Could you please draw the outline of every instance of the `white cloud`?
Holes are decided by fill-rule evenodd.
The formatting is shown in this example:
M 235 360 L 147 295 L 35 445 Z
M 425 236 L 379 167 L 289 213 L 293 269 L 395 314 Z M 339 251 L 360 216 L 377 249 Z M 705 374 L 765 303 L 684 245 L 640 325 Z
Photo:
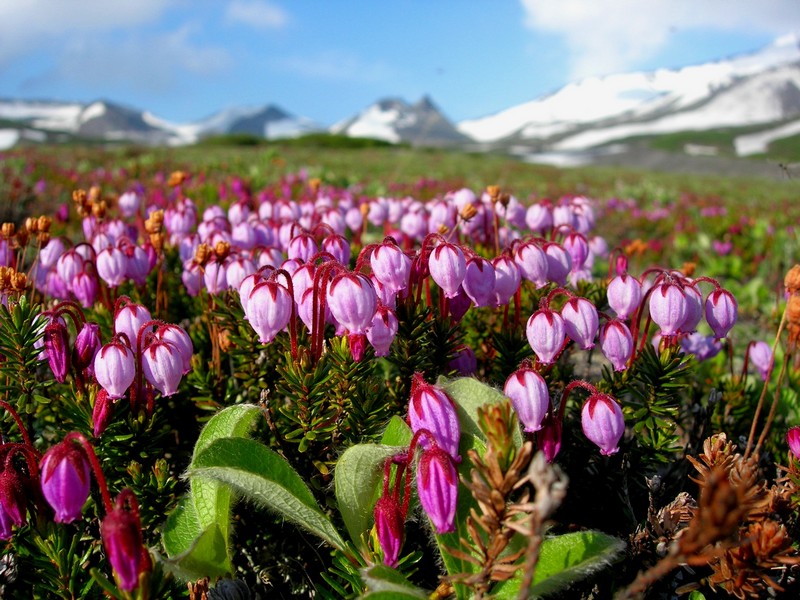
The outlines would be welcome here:
M 572 78 L 624 71 L 654 55 L 668 43 L 671 33 L 676 30 L 697 29 L 778 35 L 783 34 L 800 24 L 800 2 L 796 0 L 763 0 L 756 2 L 740 0 L 521 0 L 526 16 L 525 23 L 530 29 L 562 35 L 571 53 Z
M 224 71 L 232 65 L 233 61 L 225 49 L 212 47 L 200 47 L 191 41 L 192 27 L 187 25 L 175 31 L 157 34 L 130 35 L 117 38 L 110 42 L 107 36 L 87 37 L 71 40 L 64 49 L 54 70 L 35 81 L 28 82 L 27 87 L 34 89 L 39 85 L 51 86 L 54 79 L 101 89 L 107 89 L 112 86 L 135 91 L 146 90 L 160 92 L 173 90 L 180 86 L 180 77 L 184 72 L 194 76 L 205 76 Z
M 258 29 L 278 29 L 283 27 L 289 22 L 289 16 L 282 8 L 270 2 L 262 0 L 235 0 L 229 3 L 225 15 L 226 21 L 234 23 L 242 23 Z
M 179 0 L 0 0 L 0 65 L 53 39 L 68 39 L 82 36 L 88 33 L 102 32 L 117 28 L 127 28 L 155 21 L 171 6 L 177 4 Z
M 293 73 L 309 79 L 319 79 L 335 81 L 368 82 L 382 82 L 391 79 L 393 75 L 393 70 L 382 62 L 367 62 L 352 53 L 333 50 L 325 52 L 312 56 L 292 56 L 275 59 L 272 63 L 273 67 L 279 70 Z

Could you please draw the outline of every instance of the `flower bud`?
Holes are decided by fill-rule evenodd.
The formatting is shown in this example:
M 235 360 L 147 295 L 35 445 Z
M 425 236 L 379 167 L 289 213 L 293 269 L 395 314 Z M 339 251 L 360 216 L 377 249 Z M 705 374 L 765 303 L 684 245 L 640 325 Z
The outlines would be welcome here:
M 597 311 L 595 307 L 587 298 L 578 297 L 572 298 L 565 304 L 560 313 L 564 321 L 565 330 L 567 335 L 578 344 L 581 349 L 586 350 L 590 349 L 594 347 L 594 340 L 597 334 L 599 325 L 599 319 Z
M 599 447 L 601 454 L 606 455 L 614 454 L 619 450 L 618 443 L 624 432 L 625 425 L 623 415 L 619 404 L 610 396 L 606 394 L 596 393 L 589 397 L 583 406 L 581 416 L 583 431 L 587 438 Z
M 121 589 L 127 592 L 134 590 L 139 584 L 140 575 L 150 570 L 151 566 L 150 557 L 144 545 L 137 503 L 134 494 L 126 488 L 116 499 L 114 508 L 105 517 L 101 523 L 100 530 L 104 549 L 115 575 L 118 584 Z M 126 500 L 129 506 L 126 511 Z
M 98 283 L 97 279 L 93 274 L 86 271 L 80 271 L 71 282 L 72 292 L 83 308 L 89 308 L 93 306 L 97 298 L 98 292 Z
M 552 463 L 560 450 L 562 438 L 562 420 L 550 410 L 545 417 L 542 423 L 542 427 L 537 433 L 537 442 L 540 450 L 543 452 L 548 463 Z
M 70 368 L 70 358 L 69 335 L 65 325 L 61 319 L 59 318 L 53 320 L 46 326 L 43 339 L 44 345 L 44 350 L 48 360 L 49 365 L 57 381 L 63 383 Z
M 546 255 L 547 263 L 547 278 L 560 286 L 565 285 L 569 274 L 572 269 L 572 260 L 570 254 L 560 244 L 553 242 L 548 242 L 543 248 Z
M 319 251 L 316 243 L 311 235 L 307 233 L 300 233 L 292 238 L 289 243 L 287 249 L 287 257 L 290 259 L 297 258 L 305 262 L 309 262 L 312 257 Z
M 795 426 L 788 429 L 787 434 L 787 443 L 791 452 L 795 458 L 800 459 L 800 427 Z
M 11 456 L 7 455 L 5 467 L 0 474 L 0 539 L 9 540 L 12 536 L 12 526 L 23 526 L 27 521 L 27 508 L 26 481 L 13 465 Z
M 518 290 L 520 285 L 521 279 L 520 271 L 516 263 L 510 257 L 501 255 L 492 260 L 492 266 L 494 267 L 495 277 L 493 292 L 493 300 L 495 306 L 506 305 Z
M 455 518 L 458 489 L 458 475 L 452 458 L 446 451 L 436 445 L 429 449 L 423 450 L 417 470 L 417 485 L 420 503 L 433 524 L 438 535 L 455 531 Z
M 705 317 L 714 332 L 716 338 L 725 338 L 738 319 L 738 304 L 732 293 L 723 289 L 718 289 L 711 292 L 708 297 L 705 304 Z
M 565 238 L 563 242 L 563 246 L 570 256 L 572 265 L 571 269 L 574 271 L 582 268 L 589 254 L 589 245 L 586 239 L 582 234 L 575 232 L 570 232 Z
M 348 266 L 350 261 L 351 251 L 349 242 L 342 235 L 336 234 L 331 234 L 324 238 L 322 244 L 322 250 L 323 250 L 329 253 L 339 262 L 344 266 Z
M 540 362 L 550 364 L 555 360 L 563 347 L 566 336 L 566 332 L 563 318 L 557 313 L 549 309 L 540 309 L 529 318 L 526 328 L 526 335 L 530 345 Z
M 81 372 L 88 367 L 92 366 L 96 355 L 101 347 L 100 329 L 98 324 L 91 322 L 85 322 L 77 335 L 72 354 L 72 361 L 76 371 Z
M 143 305 L 137 304 L 126 304 L 116 313 L 114 321 L 114 333 L 126 335 L 131 349 L 138 350 L 138 334 L 142 326 L 146 323 L 152 320 L 151 314 Z
M 251 292 L 247 302 L 248 318 L 251 325 L 258 335 L 260 342 L 265 344 L 271 342 L 278 333 L 286 328 L 291 318 L 293 300 L 291 295 L 285 287 L 274 281 L 263 281 L 255 286 Z
M 504 394 L 510 398 L 515 411 L 526 432 L 536 432 L 542 428 L 542 423 L 550 407 L 550 400 L 548 386 L 540 374 L 530 368 L 521 368 L 511 374 L 506 381 L 504 387 Z
M 375 350 L 375 356 L 388 356 L 390 347 L 398 330 L 398 321 L 394 312 L 390 309 L 383 305 L 379 305 L 372 320 L 372 324 L 366 333 L 366 337 Z
M 71 440 L 65 440 L 49 449 L 42 459 L 41 466 L 41 489 L 46 500 L 55 512 L 55 521 L 61 523 L 70 523 L 80 518 L 83 506 L 88 498 L 90 490 L 90 467 L 88 458 L 84 449 L 78 444 Z
M 383 555 L 383 563 L 390 567 L 397 567 L 399 554 L 402 547 L 404 534 L 404 521 L 401 508 L 396 499 L 390 495 L 383 495 L 378 500 L 373 511 L 377 536 Z
M 419 374 L 414 374 L 408 414 L 409 425 L 414 433 L 422 429 L 429 431 L 433 437 L 436 444 L 456 460 L 460 460 L 458 453 L 461 431 L 455 406 L 447 394 L 439 387 L 426 383 Z M 432 447 L 431 441 L 424 437 L 419 441 L 424 448 Z
M 93 408 L 92 414 L 93 434 L 94 437 L 100 437 L 106 429 L 113 414 L 114 401 L 109 397 L 108 393 L 105 389 L 101 389 L 97 394 Z

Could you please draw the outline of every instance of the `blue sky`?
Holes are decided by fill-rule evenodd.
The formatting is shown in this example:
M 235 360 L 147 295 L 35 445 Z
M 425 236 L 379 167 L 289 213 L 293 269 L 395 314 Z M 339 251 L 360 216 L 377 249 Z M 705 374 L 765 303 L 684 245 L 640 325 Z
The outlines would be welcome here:
M 147 110 L 174 122 L 190 122 L 227 107 L 275 104 L 327 126 L 352 115 L 379 98 L 394 96 L 413 102 L 426 93 L 455 121 L 483 116 L 538 97 L 580 77 L 633 70 L 683 66 L 755 50 L 788 33 L 800 33 L 800 0 L 381 0 L 0 0 L 0 97 L 89 101 L 102 98 Z

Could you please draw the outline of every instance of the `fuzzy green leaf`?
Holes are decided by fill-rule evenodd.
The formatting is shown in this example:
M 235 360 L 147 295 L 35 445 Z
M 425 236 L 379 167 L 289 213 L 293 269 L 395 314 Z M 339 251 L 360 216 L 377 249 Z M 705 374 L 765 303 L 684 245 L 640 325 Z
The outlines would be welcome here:
M 372 600 L 402 600 L 415 599 L 420 600 L 428 598 L 428 594 L 407 580 L 399 571 L 383 565 L 376 565 L 362 570 L 361 575 L 368 588 L 367 592 L 360 597 L 364 599 L 368 598 Z
M 310 490 L 297 473 L 280 455 L 256 441 L 242 438 L 223 438 L 214 441 L 196 457 L 188 476 L 214 480 L 227 485 L 247 499 L 274 511 L 320 537 L 337 549 L 343 550 L 346 544 L 329 519 L 320 509 Z
M 625 541 L 596 531 L 582 531 L 557 536 L 545 539 L 541 546 L 540 556 L 529 593 L 529 597 L 541 597 L 568 589 L 573 583 L 581 580 L 610 566 L 625 550 Z M 500 597 L 512 592 L 515 597 L 519 583 L 517 579 L 498 585 L 502 592 Z
M 388 446 L 373 444 L 358 444 L 347 449 L 341 456 L 337 462 L 334 474 L 335 492 L 339 509 L 352 540 L 357 544 L 361 544 L 362 533 L 371 528 L 373 521 L 373 510 L 376 494 L 383 480 L 383 468 L 386 460 L 406 449 L 402 446 Z
M 407 423 L 401 417 L 394 415 L 385 430 L 381 440 L 382 444 L 390 446 L 403 446 L 408 447 L 411 441 L 413 434 Z

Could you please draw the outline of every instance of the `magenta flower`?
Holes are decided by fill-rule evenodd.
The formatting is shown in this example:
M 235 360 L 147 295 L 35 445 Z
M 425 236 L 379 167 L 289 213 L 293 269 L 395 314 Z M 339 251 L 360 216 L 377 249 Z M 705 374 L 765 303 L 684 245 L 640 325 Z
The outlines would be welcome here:
M 151 564 L 149 554 L 144 546 L 138 507 L 135 496 L 129 489 L 124 489 L 117 498 L 114 507 L 105 517 L 101 523 L 100 529 L 103 546 L 120 588 L 125 591 L 130 592 L 138 587 L 140 574 L 150 570 Z
M 438 535 L 455 531 L 455 518 L 458 489 L 458 475 L 452 457 L 443 449 L 435 445 L 423 451 L 417 468 L 417 486 L 420 503 L 433 524 Z
M 270 343 L 276 335 L 288 325 L 291 317 L 293 300 L 290 293 L 285 287 L 274 281 L 263 281 L 255 286 L 251 292 L 246 304 L 247 312 L 247 318 L 258 335 L 260 343 Z
M 530 368 L 521 368 L 511 374 L 506 381 L 504 387 L 504 394 L 510 398 L 515 411 L 526 432 L 535 432 L 541 430 L 544 419 L 550 407 L 550 400 L 548 386 L 540 374 Z
M 490 305 L 494 297 L 495 275 L 495 271 L 492 263 L 480 257 L 472 257 L 467 261 L 465 275 L 462 285 L 465 293 L 477 307 L 481 307 Z
M 70 523 L 80 518 L 83 506 L 88 498 L 90 490 L 90 469 L 89 460 L 83 448 L 71 440 L 65 440 L 50 448 L 43 458 L 41 464 L 41 489 L 46 500 L 55 512 L 55 521 L 61 523 Z
M 688 302 L 685 294 L 677 284 L 671 283 L 662 283 L 654 288 L 649 299 L 650 318 L 660 327 L 662 336 L 676 335 L 686 319 L 689 312 Z
M 98 324 L 91 322 L 85 322 L 77 335 L 72 354 L 72 362 L 77 372 L 81 372 L 88 367 L 92 366 L 96 355 L 101 348 L 100 329 Z
M 351 334 L 363 334 L 370 327 L 377 308 L 377 295 L 371 280 L 365 275 L 358 273 L 341 273 L 334 278 L 329 285 L 327 295 L 327 303 L 334 318 Z
M 572 260 L 570 254 L 559 243 L 551 242 L 544 245 L 544 251 L 546 255 L 547 263 L 547 278 L 561 286 L 565 285 L 569 274 L 572 269 Z
M 134 381 L 136 370 L 135 358 L 133 353 L 127 345 L 117 340 L 102 347 L 95 357 L 94 362 L 94 368 L 95 376 L 99 384 L 107 391 L 110 398 L 121 398 Z
M 800 427 L 795 426 L 788 429 L 787 434 L 787 443 L 791 452 L 795 458 L 800 459 Z
M 606 394 L 596 393 L 588 398 L 583 406 L 581 415 L 582 429 L 587 438 L 599 447 L 601 454 L 606 455 L 614 454 L 619 450 L 618 443 L 624 432 L 625 427 L 623 414 L 619 405 L 612 397 Z
M 750 343 L 748 354 L 749 361 L 756 367 L 762 379 L 766 381 L 769 375 L 772 361 L 772 348 L 766 342 L 760 341 Z
M 414 434 L 424 428 L 433 436 L 435 443 L 456 460 L 460 460 L 458 452 L 461 432 L 460 425 L 454 403 L 441 388 L 425 382 L 419 374 L 414 374 L 408 413 L 409 424 Z M 425 449 L 430 448 L 433 443 L 424 435 L 419 442 Z
M 57 381 L 63 383 L 70 368 L 71 363 L 70 358 L 69 335 L 65 325 L 61 318 L 53 320 L 46 326 L 43 339 L 44 347 L 44 351 L 47 357 L 49 365 Z
M 547 284 L 548 266 L 548 260 L 544 251 L 538 246 L 532 242 L 527 242 L 516 247 L 514 254 L 514 261 L 522 278 L 532 282 L 538 289 Z
M 379 305 L 372 320 L 372 324 L 366 332 L 367 341 L 374 347 L 376 356 L 387 356 L 391 345 L 398 330 L 398 321 L 394 311 L 383 305 Z
M 27 521 L 27 506 L 26 479 L 22 477 L 13 465 L 11 453 L 6 456 L 6 463 L 0 475 L 0 539 L 9 540 L 12 536 L 12 526 L 23 526 Z
M 642 285 L 637 278 L 626 274 L 618 275 L 609 283 L 607 291 L 607 297 L 609 305 L 615 312 L 620 320 L 625 320 L 631 317 L 638 307 L 642 297 Z
M 502 254 L 491 261 L 494 268 L 495 278 L 493 293 L 493 301 L 495 306 L 506 305 L 518 290 L 520 285 L 521 279 L 520 271 L 513 259 Z
M 395 293 L 405 290 L 408 286 L 411 269 L 411 260 L 396 244 L 386 241 L 374 248 L 370 257 L 370 265 L 377 281 L 390 290 Z
M 172 395 L 177 391 L 183 373 L 183 360 L 179 351 L 171 342 L 162 339 L 153 341 L 142 351 L 141 360 L 142 371 L 145 379 L 165 397 Z
M 390 495 L 382 495 L 377 501 L 373 511 L 377 536 L 379 544 L 383 553 L 383 563 L 390 567 L 397 567 L 399 554 L 402 547 L 404 534 L 404 521 L 401 508 L 396 499 Z
M 138 349 L 138 334 L 142 326 L 146 323 L 152 320 L 150 312 L 142 305 L 130 303 L 124 306 L 115 314 L 114 325 L 114 331 L 118 334 L 125 334 L 132 349 Z

